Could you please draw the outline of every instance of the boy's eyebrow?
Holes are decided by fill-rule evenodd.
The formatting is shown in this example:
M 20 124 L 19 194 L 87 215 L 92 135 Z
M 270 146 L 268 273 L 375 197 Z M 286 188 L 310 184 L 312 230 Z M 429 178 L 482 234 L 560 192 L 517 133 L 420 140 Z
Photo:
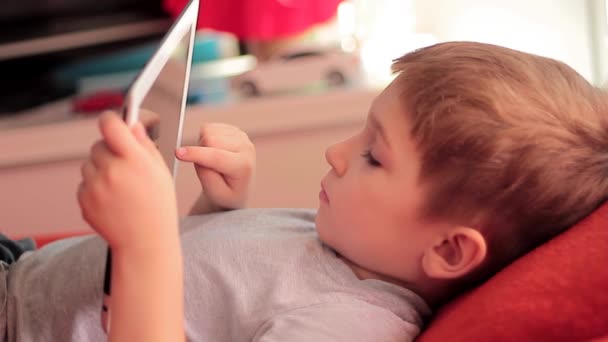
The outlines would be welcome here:
M 377 117 L 373 114 L 375 113 L 370 113 L 369 115 L 370 123 L 377 131 L 386 145 L 390 150 L 390 145 L 386 131 L 385 127 L 381 124 Z

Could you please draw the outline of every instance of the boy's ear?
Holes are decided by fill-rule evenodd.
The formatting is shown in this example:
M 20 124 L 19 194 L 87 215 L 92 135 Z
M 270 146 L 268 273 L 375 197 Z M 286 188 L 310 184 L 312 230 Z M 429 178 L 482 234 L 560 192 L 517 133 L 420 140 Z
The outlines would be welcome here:
M 459 278 L 469 273 L 482 263 L 486 257 L 486 241 L 480 232 L 472 228 L 464 227 L 457 227 L 450 230 L 435 241 L 425 250 L 422 261 L 422 268 L 428 277 L 438 279 L 454 279 Z

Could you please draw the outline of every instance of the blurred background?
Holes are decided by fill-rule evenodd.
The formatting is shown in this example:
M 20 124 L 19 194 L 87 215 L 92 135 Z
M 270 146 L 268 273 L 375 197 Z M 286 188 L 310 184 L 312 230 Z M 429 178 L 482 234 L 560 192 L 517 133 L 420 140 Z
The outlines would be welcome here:
M 189 104 L 217 104 L 264 96 L 279 96 L 329 91 L 338 87 L 381 87 L 391 80 L 390 65 L 393 59 L 422 46 L 449 40 L 470 40 L 493 43 L 562 60 L 574 68 L 594 84 L 603 85 L 606 80 L 606 39 L 607 29 L 605 0 L 460 0 L 219 0 L 201 2 Z M 185 5 L 186 0 L 22 0 L 5 2 L 0 9 L 0 128 L 40 123 L 96 114 L 102 109 L 119 107 L 125 90 L 157 46 L 162 36 Z

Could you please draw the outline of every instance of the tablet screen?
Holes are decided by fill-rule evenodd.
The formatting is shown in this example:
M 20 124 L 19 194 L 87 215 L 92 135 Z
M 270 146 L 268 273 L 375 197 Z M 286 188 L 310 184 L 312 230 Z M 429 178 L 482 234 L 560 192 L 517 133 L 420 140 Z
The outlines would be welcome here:
M 171 53 L 169 58 L 152 84 L 151 88 L 144 97 L 139 112 L 141 122 L 153 122 L 153 125 L 146 124 L 149 134 L 157 145 L 165 161 L 175 177 L 177 170 L 177 161 L 175 157 L 175 150 L 181 143 L 181 134 L 182 106 L 185 106 L 185 98 L 187 94 L 186 80 L 187 76 L 188 48 L 190 33 L 188 29 L 176 47 Z

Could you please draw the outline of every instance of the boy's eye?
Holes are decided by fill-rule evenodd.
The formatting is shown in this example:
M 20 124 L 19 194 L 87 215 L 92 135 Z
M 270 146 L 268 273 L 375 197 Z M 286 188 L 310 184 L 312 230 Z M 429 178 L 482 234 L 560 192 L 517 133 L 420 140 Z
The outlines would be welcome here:
M 381 166 L 380 162 L 374 158 L 371 152 L 371 150 L 368 150 L 361 154 L 362 157 L 366 159 L 367 163 L 372 166 L 377 167 Z

